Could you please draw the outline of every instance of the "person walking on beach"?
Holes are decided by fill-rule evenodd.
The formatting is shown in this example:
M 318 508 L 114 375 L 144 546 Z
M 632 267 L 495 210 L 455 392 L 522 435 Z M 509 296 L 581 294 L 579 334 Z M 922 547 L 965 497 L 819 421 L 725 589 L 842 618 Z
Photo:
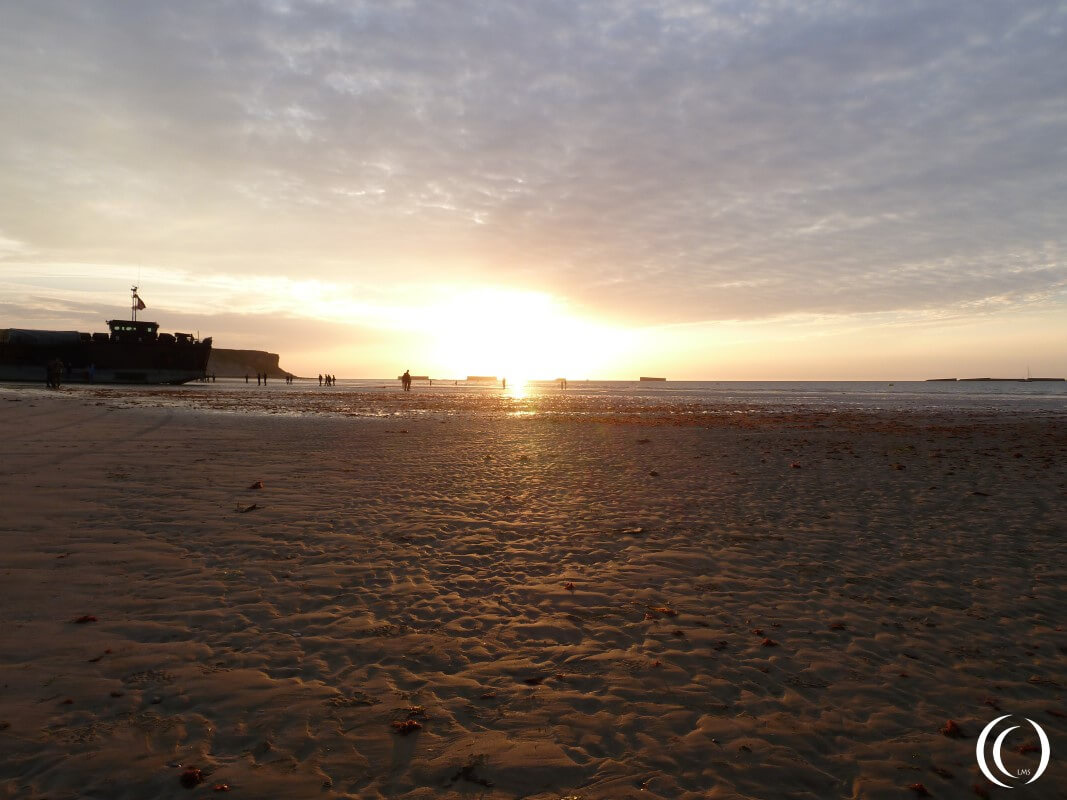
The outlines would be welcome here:
M 319 373 L 318 378 L 320 388 L 323 384 L 323 375 Z
M 63 362 L 58 359 L 53 359 L 48 366 L 48 387 L 59 390 L 63 374 L 65 368 Z
M 409 370 L 405 370 L 401 378 L 401 380 L 403 391 L 410 391 L 411 385 L 411 378 Z

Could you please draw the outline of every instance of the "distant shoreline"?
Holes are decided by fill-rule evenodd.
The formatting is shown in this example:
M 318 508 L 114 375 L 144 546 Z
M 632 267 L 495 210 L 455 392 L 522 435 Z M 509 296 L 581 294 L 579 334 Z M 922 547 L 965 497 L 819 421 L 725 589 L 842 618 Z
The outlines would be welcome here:
M 1024 383 L 1033 382 L 1063 382 L 1067 379 L 1060 377 L 1042 377 L 1020 378 L 1003 378 L 981 377 L 979 378 L 933 378 L 925 379 L 925 382 L 1020 382 Z

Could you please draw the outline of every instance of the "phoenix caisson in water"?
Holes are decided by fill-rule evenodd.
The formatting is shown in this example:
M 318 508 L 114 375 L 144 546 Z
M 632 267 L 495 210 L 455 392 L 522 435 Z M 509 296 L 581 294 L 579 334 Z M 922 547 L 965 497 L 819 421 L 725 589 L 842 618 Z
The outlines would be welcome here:
M 137 312 L 146 307 L 133 287 L 131 320 L 109 320 L 109 333 L 15 329 L 0 329 L 0 380 L 45 382 L 49 377 L 49 365 L 63 364 L 60 376 L 63 382 L 125 383 L 138 384 L 179 384 L 205 377 L 212 341 L 210 337 L 201 340 L 188 333 L 159 333 L 158 323 L 137 320 Z

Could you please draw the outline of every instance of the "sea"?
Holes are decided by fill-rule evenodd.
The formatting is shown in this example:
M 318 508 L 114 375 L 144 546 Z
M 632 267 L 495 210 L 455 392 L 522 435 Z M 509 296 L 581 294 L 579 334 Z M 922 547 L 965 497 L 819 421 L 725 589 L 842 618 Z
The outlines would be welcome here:
M 339 379 L 334 386 L 320 386 L 317 380 L 296 380 L 292 385 L 272 378 L 266 386 L 225 377 L 214 382 L 195 382 L 179 386 L 130 386 L 71 384 L 62 387 L 60 394 L 104 405 L 169 407 L 238 414 L 322 415 L 377 418 L 466 414 L 491 415 L 624 416 L 635 421 L 644 416 L 698 418 L 702 415 L 812 411 L 828 413 L 892 411 L 926 413 L 966 411 L 973 412 L 1067 416 L 1067 382 L 964 381 L 946 382 L 908 381 L 679 381 L 657 382 L 617 381 L 570 381 L 564 391 L 557 382 L 530 382 L 522 386 L 444 381 L 417 381 L 410 392 L 401 391 L 399 381 L 384 379 Z M 43 386 L 31 384 L 0 384 L 0 392 L 33 395 L 49 393 Z

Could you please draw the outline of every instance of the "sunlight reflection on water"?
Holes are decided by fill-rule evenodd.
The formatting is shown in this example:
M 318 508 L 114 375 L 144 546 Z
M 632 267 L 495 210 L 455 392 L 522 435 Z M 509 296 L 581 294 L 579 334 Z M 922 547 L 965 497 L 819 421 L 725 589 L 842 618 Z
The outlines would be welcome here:
M 728 414 L 782 412 L 807 409 L 824 412 L 894 410 L 909 411 L 943 411 L 958 410 L 1067 413 L 1067 383 L 982 383 L 864 382 L 671 382 L 652 385 L 635 382 L 572 382 L 565 392 L 555 383 L 529 383 L 503 388 L 498 385 L 436 385 L 402 393 L 393 382 L 366 380 L 342 380 L 334 387 L 319 387 L 315 382 L 275 383 L 262 387 L 224 378 L 218 382 L 155 387 L 70 385 L 62 388 L 62 394 L 108 404 L 167 407 L 233 413 L 301 415 L 332 415 L 383 418 L 407 416 L 472 414 L 486 416 L 529 417 L 539 415 L 585 418 L 607 417 L 632 418 L 673 416 L 694 418 Z M 6 384 L 0 391 L 36 394 L 48 391 L 35 384 Z

